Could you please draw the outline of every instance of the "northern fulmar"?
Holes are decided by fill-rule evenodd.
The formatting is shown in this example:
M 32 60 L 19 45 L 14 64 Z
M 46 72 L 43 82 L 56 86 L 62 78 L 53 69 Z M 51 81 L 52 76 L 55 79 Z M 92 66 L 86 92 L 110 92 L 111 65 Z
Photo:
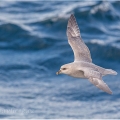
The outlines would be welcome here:
M 88 79 L 91 83 L 100 89 L 110 94 L 112 94 L 112 92 L 105 82 L 102 79 L 102 77 L 108 74 L 117 75 L 117 72 L 111 69 L 106 69 L 97 65 L 93 64 L 92 61 L 89 49 L 88 48 L 83 41 L 81 37 L 79 28 L 76 21 L 75 16 L 72 14 L 69 19 L 68 21 L 67 30 L 68 43 L 69 43 L 74 53 L 74 62 L 66 64 L 61 66 L 60 70 L 57 72 L 56 73 L 57 75 L 61 73 L 66 74 L 73 77 L 80 78 L 84 78 Z

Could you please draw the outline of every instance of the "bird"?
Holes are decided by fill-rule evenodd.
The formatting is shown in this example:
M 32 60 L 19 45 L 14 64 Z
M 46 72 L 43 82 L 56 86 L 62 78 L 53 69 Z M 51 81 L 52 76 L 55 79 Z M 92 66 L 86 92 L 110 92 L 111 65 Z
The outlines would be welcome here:
M 102 77 L 109 74 L 113 75 L 117 75 L 117 72 L 111 69 L 106 69 L 97 65 L 95 65 L 92 61 L 91 55 L 89 49 L 84 42 L 81 37 L 80 31 L 75 17 L 72 13 L 68 21 L 67 28 L 67 32 L 66 30 L 69 45 L 70 45 L 73 51 L 74 55 L 74 61 L 70 63 L 62 65 L 60 68 L 60 69 L 57 73 L 56 71 L 57 76 L 59 74 L 64 74 L 77 78 L 82 78 L 87 79 L 94 85 L 98 88 L 105 92 L 109 94 L 112 94 L 112 92 L 110 88 L 108 86 L 102 79 Z

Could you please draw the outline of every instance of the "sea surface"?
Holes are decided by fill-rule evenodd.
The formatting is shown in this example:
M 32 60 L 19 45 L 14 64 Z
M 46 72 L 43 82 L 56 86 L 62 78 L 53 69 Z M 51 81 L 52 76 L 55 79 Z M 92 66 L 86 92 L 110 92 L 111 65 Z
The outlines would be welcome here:
M 54 118 L 69 119 L 96 118 L 105 119 L 116 118 L 120 119 L 120 1 L 90 1 L 86 0 L 80 2 L 78 1 L 41 1 L 34 1 L 0 0 L 0 118 L 34 118 Z M 73 78 L 66 75 L 56 75 L 56 73 L 62 65 L 73 61 L 74 57 L 73 52 L 67 41 L 66 30 L 68 19 L 73 12 L 80 28 L 82 38 L 89 48 L 94 63 L 103 67 L 112 69 L 118 72 L 117 76 L 110 75 L 103 78 L 113 92 L 112 96 L 100 90 L 94 86 L 88 81 L 83 79 Z

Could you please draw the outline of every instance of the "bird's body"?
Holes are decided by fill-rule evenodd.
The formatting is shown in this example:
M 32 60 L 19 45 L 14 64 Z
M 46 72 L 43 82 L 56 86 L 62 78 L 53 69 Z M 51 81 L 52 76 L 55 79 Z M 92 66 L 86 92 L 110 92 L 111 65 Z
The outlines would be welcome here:
M 82 66 L 82 62 L 71 62 L 73 63 L 69 63 L 65 65 L 71 66 L 71 70 L 70 68 L 68 73 L 67 74 L 67 75 L 78 78 L 87 78 L 84 76 L 84 72 L 82 71 L 81 71 L 83 67 Z M 80 69 L 81 69 L 81 70 L 80 71 Z
M 77 61 L 63 65 L 67 67 L 68 66 L 70 66 L 71 67 L 68 72 L 67 75 L 78 78 L 86 78 L 88 77 L 84 75 L 85 71 L 88 70 L 89 74 L 93 74 L 90 72 L 94 71 L 92 72 L 96 71 L 100 73 L 101 77 L 107 75 L 107 74 L 111 74 L 115 75 L 116 73 L 116 72 L 110 69 L 106 69 L 96 65 L 92 63 L 81 61 Z M 95 75 L 97 73 L 94 73 L 94 77 Z
M 93 84 L 97 87 L 110 94 L 112 94 L 112 91 L 110 89 L 102 79 L 102 77 L 108 74 L 116 75 L 117 73 L 117 72 L 111 69 L 106 69 L 96 65 L 92 63 L 92 61 L 89 49 L 88 48 L 82 40 L 81 36 L 80 35 L 80 31 L 75 18 L 73 14 L 72 14 L 68 22 L 67 31 L 68 41 L 74 53 L 74 62 L 63 65 L 60 70 L 57 74 L 61 73 L 66 74 L 73 77 L 80 78 L 85 78 L 87 79 Z

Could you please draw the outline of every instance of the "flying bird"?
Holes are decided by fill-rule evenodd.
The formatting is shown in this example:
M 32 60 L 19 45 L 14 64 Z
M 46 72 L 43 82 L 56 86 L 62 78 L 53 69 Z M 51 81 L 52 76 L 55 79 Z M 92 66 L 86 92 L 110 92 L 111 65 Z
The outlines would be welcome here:
M 94 85 L 105 92 L 112 94 L 112 92 L 108 86 L 102 79 L 102 77 L 108 74 L 115 75 L 117 75 L 117 72 L 111 69 L 106 69 L 97 65 L 96 66 L 93 62 L 92 64 L 92 60 L 90 52 L 88 48 L 85 44 L 81 37 L 79 28 L 74 15 L 72 13 L 68 21 L 67 30 L 68 43 L 69 43 L 73 51 L 74 55 L 74 62 L 66 64 L 61 66 L 60 70 L 57 72 L 56 73 L 57 75 L 63 73 L 61 74 L 66 74 L 73 77 L 79 78 L 83 78 L 87 79 Z

